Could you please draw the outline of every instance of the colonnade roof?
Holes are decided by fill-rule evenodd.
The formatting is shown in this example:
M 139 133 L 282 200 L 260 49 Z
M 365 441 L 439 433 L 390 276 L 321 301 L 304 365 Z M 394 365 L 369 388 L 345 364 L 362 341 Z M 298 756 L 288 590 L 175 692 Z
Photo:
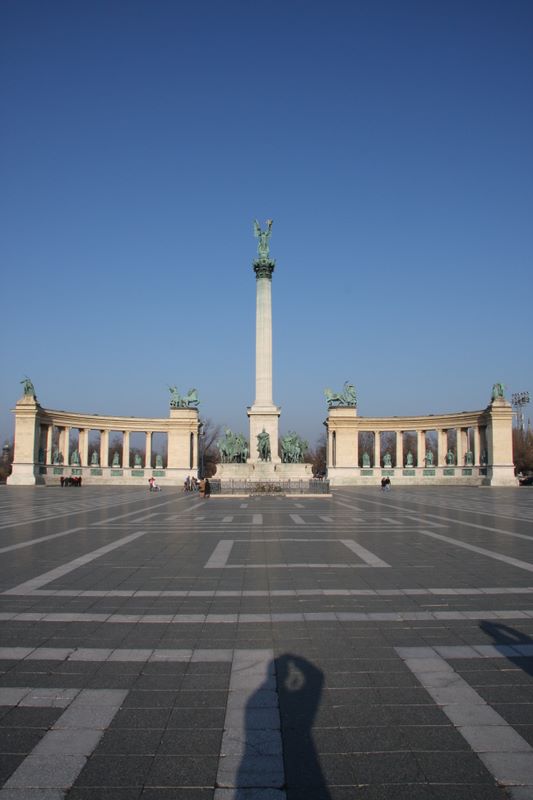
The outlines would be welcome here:
M 482 426 L 487 424 L 487 416 L 489 409 L 473 411 L 465 411 L 452 413 L 409 416 L 370 417 L 358 416 L 345 412 L 354 411 L 351 409 L 340 407 L 330 409 L 326 424 L 330 424 L 356 428 L 360 430 L 377 431 L 408 431 L 442 429 L 461 427 Z
M 184 424 L 188 425 L 192 422 L 196 422 L 198 415 L 198 410 L 190 408 L 179 409 L 179 413 L 167 418 L 152 418 L 78 413 L 60 410 L 46 409 L 38 407 L 38 419 L 41 424 L 52 424 L 60 427 L 64 426 L 83 429 L 138 432 L 136 431 L 166 432 Z

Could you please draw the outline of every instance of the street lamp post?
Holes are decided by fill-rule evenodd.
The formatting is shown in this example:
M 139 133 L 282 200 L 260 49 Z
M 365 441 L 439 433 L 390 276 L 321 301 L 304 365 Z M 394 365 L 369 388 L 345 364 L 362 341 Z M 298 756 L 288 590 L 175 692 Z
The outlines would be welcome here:
M 524 414 L 523 409 L 525 405 L 529 404 L 530 400 L 529 392 L 525 391 L 513 393 L 511 398 L 512 404 L 516 409 L 518 427 L 520 431 L 524 432 Z
M 204 478 L 204 440 L 205 438 L 203 428 L 203 423 L 200 423 L 198 433 L 199 446 L 200 466 L 200 479 Z

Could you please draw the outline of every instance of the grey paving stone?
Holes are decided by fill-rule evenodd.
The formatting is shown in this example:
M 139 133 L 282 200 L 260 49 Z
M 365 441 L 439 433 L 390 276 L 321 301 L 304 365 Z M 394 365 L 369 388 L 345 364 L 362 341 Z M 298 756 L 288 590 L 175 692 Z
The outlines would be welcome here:
M 146 779 L 145 785 L 158 787 L 165 786 L 173 786 L 182 787 L 191 786 L 195 787 L 214 786 L 215 779 L 217 774 L 218 756 L 205 756 L 200 757 L 192 756 L 160 755 L 155 757 L 151 766 L 150 772 Z
M 72 785 L 86 762 L 86 757 L 79 755 L 66 755 L 55 752 L 52 759 L 49 755 L 29 755 L 5 783 L 5 788 L 19 788 L 23 789 L 30 788 L 67 788 Z
M 125 756 L 119 755 L 93 755 L 81 772 L 76 782 L 77 787 L 130 787 L 140 790 L 143 786 L 153 761 L 152 756 L 130 755 Z

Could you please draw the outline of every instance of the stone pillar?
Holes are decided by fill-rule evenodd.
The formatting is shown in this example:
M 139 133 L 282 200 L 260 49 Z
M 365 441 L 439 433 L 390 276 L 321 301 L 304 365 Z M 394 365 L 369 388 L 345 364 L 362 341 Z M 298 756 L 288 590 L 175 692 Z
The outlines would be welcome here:
M 488 455 L 488 474 L 490 485 L 501 486 L 516 486 L 518 482 L 514 474 L 512 438 L 512 420 L 513 414 L 511 405 L 503 398 L 496 398 L 487 409 L 488 421 L 486 432 Z
M 481 443 L 481 439 L 479 426 L 475 426 L 473 430 L 474 432 L 474 465 L 479 467 L 480 463 Z
M 273 265 L 255 267 L 256 277 L 256 393 L 254 405 L 269 406 L 273 404 L 272 393 L 272 326 L 271 285 Z
M 13 467 L 11 475 L 7 479 L 7 483 L 13 485 L 34 485 L 38 482 L 42 482 L 38 474 L 38 469 L 36 465 L 38 461 L 39 415 L 40 407 L 37 402 L 36 397 L 24 395 L 17 403 L 15 409 L 15 427 Z
M 404 464 L 403 447 L 403 431 L 396 431 L 396 468 L 403 468 Z
M 192 469 L 197 471 L 198 467 L 198 433 L 192 432 L 192 444 L 193 448 L 192 455 Z
M 354 466 L 357 467 L 359 466 L 358 445 L 358 432 L 356 429 L 354 437 Z
M 425 431 L 417 431 L 417 467 L 425 467 L 425 456 L 426 450 L 425 435 Z
M 61 430 L 60 440 L 60 444 L 59 449 L 63 455 L 63 461 L 64 465 L 69 465 L 70 430 L 70 426 L 66 426 Z
M 437 463 L 439 467 L 444 467 L 446 463 L 447 441 L 447 429 L 439 429 L 437 432 L 438 442 L 438 446 Z
M 145 449 L 145 469 L 151 469 L 152 451 L 152 432 L 148 431 L 150 432 L 146 432 Z
M 53 425 L 47 425 L 46 448 L 46 453 L 45 460 L 46 464 L 52 464 L 53 456 Z
M 257 437 L 263 430 L 270 435 L 271 463 L 281 463 L 278 451 L 278 423 L 280 411 L 273 403 L 272 382 L 272 276 L 275 266 L 274 262 L 267 259 L 259 259 L 253 264 L 256 277 L 256 366 L 255 399 L 253 406 L 247 410 L 250 421 L 250 462 L 259 463 L 259 456 L 257 450 Z
M 465 451 L 464 447 L 465 439 L 465 429 L 459 426 L 456 430 L 456 448 L 457 466 L 462 467 L 464 464 L 464 457 Z
M 380 432 L 375 430 L 374 435 L 374 468 L 381 468 L 380 459 Z
M 85 467 L 88 466 L 88 459 L 89 437 L 89 429 L 79 429 L 79 440 L 80 464 Z
M 109 467 L 109 430 L 101 430 L 100 433 L 100 463 L 101 467 Z
M 327 467 L 328 469 L 333 467 L 333 431 L 328 429 L 327 442 Z
M 123 448 L 122 463 L 122 468 L 130 468 L 130 433 L 129 429 L 122 432 L 123 433 L 122 450 Z

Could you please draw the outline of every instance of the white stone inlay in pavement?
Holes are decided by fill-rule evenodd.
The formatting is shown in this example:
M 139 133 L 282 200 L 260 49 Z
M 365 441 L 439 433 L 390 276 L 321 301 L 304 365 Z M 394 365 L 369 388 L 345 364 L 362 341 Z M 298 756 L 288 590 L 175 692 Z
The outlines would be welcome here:
M 329 522 L 327 523 L 333 522 L 333 518 L 329 516 L 319 516 L 319 519 L 325 522 Z
M 248 542 L 251 540 L 237 539 L 224 539 L 219 541 L 210 557 L 203 567 L 207 569 L 262 569 L 267 568 L 272 569 L 305 568 L 315 569 L 320 568 L 338 568 L 343 569 L 366 568 L 390 568 L 390 565 L 351 539 L 328 539 L 318 538 L 306 539 L 285 537 L 273 539 L 254 539 L 254 543 L 269 543 L 298 542 L 304 545 L 309 543 L 322 542 L 332 543 L 337 542 L 343 545 L 358 556 L 363 561 L 362 565 L 351 562 L 332 563 L 314 562 L 288 562 L 232 564 L 227 563 L 235 542 Z
M 17 796 L 31 798 L 46 797 L 45 790 L 56 790 L 58 797 L 63 797 L 73 784 L 127 695 L 127 691 L 121 690 L 39 689 L 26 690 L 22 698 L 11 705 L 50 707 L 65 707 L 64 711 L 57 721 L 11 775 L 0 790 L 0 799 Z M 44 790 L 39 796 L 34 791 Z
M 234 544 L 234 540 L 231 539 L 227 540 L 222 539 L 217 544 L 212 554 L 205 565 L 205 569 L 216 568 L 221 568 L 225 567 Z
M 340 540 L 347 548 L 353 552 L 367 564 L 372 567 L 383 568 L 389 568 L 391 564 L 389 564 L 353 540 L 347 540 Z
M 61 566 L 44 573 L 17 586 L 2 593 L 7 595 L 14 594 L 22 594 L 26 592 L 30 592 L 43 586 L 75 570 L 100 557 L 145 535 L 148 531 L 141 531 L 129 535 L 89 553 L 79 557 Z
M 263 523 L 263 516 L 261 513 L 257 513 L 252 515 L 252 524 L 257 525 L 262 525 Z
M 340 611 L 317 612 L 319 616 L 312 612 L 266 613 L 215 613 L 203 614 L 199 613 L 164 615 L 164 624 L 229 624 L 287 622 L 316 620 L 336 622 L 386 621 L 390 622 L 472 620 L 533 619 L 533 610 L 516 610 L 436 611 L 408 611 L 362 612 Z M 161 624 L 162 615 L 138 614 L 45 613 L 39 614 L 1 612 L 0 621 L 58 623 L 56 622 L 76 623 L 100 622 L 104 624 Z M 10 649 L 0 647 L 0 652 Z
M 0 554 L 28 547 L 47 541 L 62 537 L 85 529 L 82 527 L 76 527 L 68 530 L 26 541 L 0 548 Z
M 295 524 L 301 525 L 305 524 L 304 520 L 303 519 L 300 515 L 296 514 L 289 514 L 290 518 L 292 519 Z
M 222 520 L 222 523 L 230 523 L 233 521 L 234 517 L 233 515 L 227 515 L 229 516 L 225 516 Z
M 254 798 L 266 797 L 265 791 L 275 790 L 280 800 L 285 797 L 284 786 L 284 772 L 279 711 L 274 664 L 273 650 L 242 651 L 234 650 L 223 735 L 217 773 L 215 798 L 222 800 L 243 796 Z
M 466 649 L 460 646 L 441 648 L 431 647 L 395 648 L 398 654 L 481 760 L 499 785 L 512 787 L 518 784 L 523 792 L 520 797 L 533 797 L 533 749 L 451 666 L 441 654 L 443 650 L 448 653 L 448 657 L 465 657 L 452 652 Z M 489 646 L 491 653 L 490 657 L 494 657 L 494 650 L 503 657 L 496 646 Z M 517 651 L 516 655 L 520 655 L 519 645 L 508 648 Z
M 426 518 L 436 519 L 450 523 L 456 526 L 464 526 L 500 534 L 511 537 L 533 541 L 533 536 L 519 533 L 478 523 L 468 522 L 464 520 L 428 512 L 424 512 L 419 518 L 414 517 L 424 524 L 432 525 L 429 519 L 426 523 Z M 388 507 L 402 512 L 409 511 L 403 506 L 387 503 Z M 366 498 L 360 498 L 365 502 L 374 505 L 382 505 L 378 502 Z M 346 505 L 344 502 L 338 501 L 340 505 Z
M 461 540 L 431 531 L 421 529 L 418 533 L 470 551 L 502 562 L 526 571 L 533 572 L 533 564 L 498 552 L 474 545 L 468 543 Z

